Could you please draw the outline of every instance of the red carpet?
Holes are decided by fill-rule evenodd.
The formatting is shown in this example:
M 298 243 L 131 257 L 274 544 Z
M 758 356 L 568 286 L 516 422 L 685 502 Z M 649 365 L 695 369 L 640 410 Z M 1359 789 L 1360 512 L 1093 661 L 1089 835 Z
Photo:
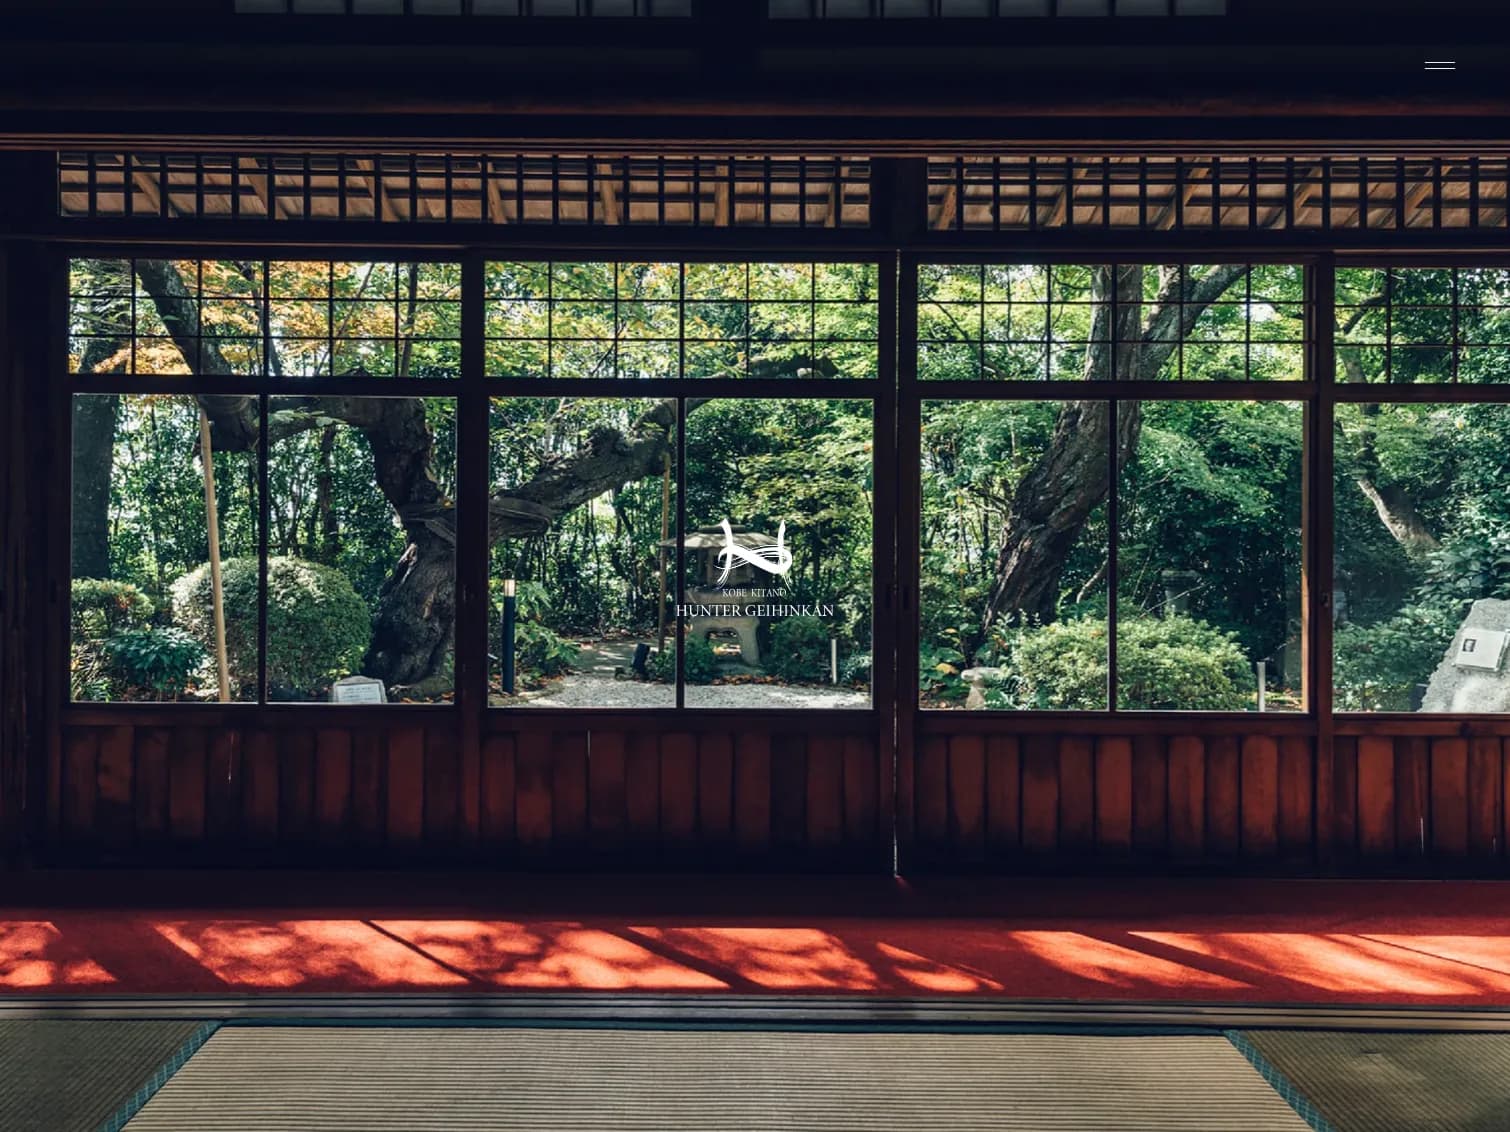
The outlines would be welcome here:
M 878 881 L 674 880 L 396 881 L 398 892 L 371 877 L 342 884 L 329 877 L 229 879 L 223 875 L 185 880 L 94 878 L 54 885 L 57 899 L 0 906 L 0 994 L 600 991 L 976 996 L 1104 1001 L 1510 1005 L 1510 882 L 1179 881 L 933 882 L 921 887 Z M 236 883 L 249 886 L 232 901 L 224 893 Z M 270 900 L 283 882 L 288 899 Z

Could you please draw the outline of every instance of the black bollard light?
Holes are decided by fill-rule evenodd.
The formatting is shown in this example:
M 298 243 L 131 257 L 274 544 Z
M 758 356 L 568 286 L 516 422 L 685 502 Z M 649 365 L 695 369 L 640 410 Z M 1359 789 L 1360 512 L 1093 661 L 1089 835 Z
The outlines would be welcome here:
M 505 694 L 514 695 L 515 687 L 515 636 L 517 611 L 516 584 L 512 578 L 504 581 L 504 595 L 502 619 L 502 641 L 501 650 L 502 672 L 502 687 Z

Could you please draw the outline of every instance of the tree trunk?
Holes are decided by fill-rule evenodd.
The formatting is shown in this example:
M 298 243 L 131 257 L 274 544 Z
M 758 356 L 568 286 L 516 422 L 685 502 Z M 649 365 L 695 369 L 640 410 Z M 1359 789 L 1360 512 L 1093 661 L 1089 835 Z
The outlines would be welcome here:
M 71 569 L 73 578 L 106 578 L 110 576 L 109 512 L 114 445 L 120 407 L 118 394 L 76 395 L 71 404 L 72 428 Z M 79 363 L 84 373 L 123 372 L 122 361 L 105 368 L 109 359 L 120 354 L 127 344 L 120 339 L 92 338 Z
M 71 566 L 73 578 L 106 578 L 110 576 L 109 511 L 114 448 L 120 398 L 113 395 L 74 396 L 72 407 L 72 431 Z
M 1091 514 L 1106 500 L 1111 489 L 1110 451 L 1113 412 L 1105 401 L 1074 401 L 1061 407 L 1050 445 L 1017 486 L 1003 527 L 995 570 L 980 629 L 982 643 L 1004 615 L 1038 624 L 1055 620 L 1064 565 Z M 1143 301 L 1144 266 L 1125 266 L 1096 269 L 1092 279 L 1092 343 L 1087 349 L 1083 375 L 1086 380 L 1153 380 L 1205 309 L 1247 273 L 1243 265 L 1219 265 L 1197 277 L 1176 268 L 1161 268 L 1157 297 L 1148 305 Z M 1115 447 L 1119 471 L 1135 451 L 1141 424 L 1141 403 L 1123 400 L 1116 415 Z

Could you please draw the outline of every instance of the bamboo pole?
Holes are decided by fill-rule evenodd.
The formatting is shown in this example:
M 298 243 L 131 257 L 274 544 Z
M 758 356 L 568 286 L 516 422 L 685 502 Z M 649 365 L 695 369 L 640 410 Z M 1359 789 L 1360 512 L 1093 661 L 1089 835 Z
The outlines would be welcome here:
M 671 461 L 669 452 L 664 454 L 663 473 L 661 538 L 662 544 L 659 550 L 659 591 L 658 614 L 658 650 L 664 650 L 667 627 L 666 609 L 667 587 L 667 549 L 663 543 L 669 538 L 669 521 Z
M 199 413 L 200 436 L 200 451 L 204 484 L 212 590 L 212 599 L 216 646 L 219 693 L 219 701 L 226 704 L 231 700 L 229 678 L 217 507 L 209 419 L 202 406 Z

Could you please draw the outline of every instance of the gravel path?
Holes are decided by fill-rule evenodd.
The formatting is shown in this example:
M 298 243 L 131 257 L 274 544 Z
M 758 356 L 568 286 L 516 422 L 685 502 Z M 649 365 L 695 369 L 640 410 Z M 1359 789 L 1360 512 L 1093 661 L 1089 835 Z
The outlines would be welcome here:
M 630 669 L 634 647 L 634 641 L 608 641 L 580 643 L 579 671 L 553 681 L 547 689 L 517 697 L 492 697 L 494 705 L 534 707 L 637 708 L 673 707 L 675 703 L 674 686 L 615 676 L 615 668 Z M 689 686 L 685 692 L 688 707 L 715 708 L 827 708 L 866 709 L 870 704 L 868 692 L 847 688 L 797 685 L 747 684 Z

